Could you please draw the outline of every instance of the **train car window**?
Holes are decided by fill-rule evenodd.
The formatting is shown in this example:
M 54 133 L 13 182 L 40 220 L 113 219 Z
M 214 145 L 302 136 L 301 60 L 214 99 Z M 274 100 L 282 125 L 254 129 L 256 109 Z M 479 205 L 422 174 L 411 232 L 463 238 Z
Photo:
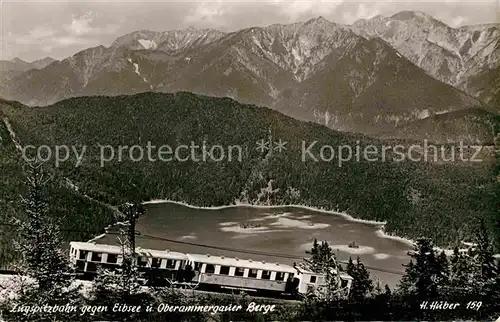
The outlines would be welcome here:
M 167 259 L 166 268 L 172 269 L 175 268 L 176 261 L 171 259 Z
M 102 253 L 92 252 L 91 261 L 97 262 L 101 262 L 102 257 Z
M 316 276 L 310 276 L 310 283 L 316 283 Z
M 116 265 L 110 264 L 101 264 L 101 265 L 103 269 L 112 270 L 116 269 Z
M 80 249 L 79 258 L 80 259 L 81 259 L 85 260 L 87 256 L 88 252 L 89 251 L 81 250 Z
M 107 263 L 114 264 L 116 264 L 118 261 L 118 255 L 116 254 L 108 254 L 107 259 Z
M 88 262 L 87 265 L 87 271 L 90 272 L 96 272 L 97 270 L 97 265 L 96 263 Z
M 257 278 L 257 276 L 258 270 L 256 269 L 250 269 L 249 272 L 248 277 L 251 278 Z
M 212 264 L 206 264 L 205 273 L 214 273 L 215 271 L 215 266 Z
M 228 266 L 221 266 L 220 269 L 220 273 L 218 274 L 225 275 L 229 275 L 230 267 Z
M 262 276 L 261 278 L 266 280 L 270 280 L 271 276 L 271 271 L 263 270 L 262 272 Z
M 152 258 L 152 260 L 151 267 L 155 268 L 159 268 L 161 264 L 161 259 L 159 258 Z
M 288 280 L 293 281 L 294 274 L 293 273 L 289 273 L 289 275 Z
M 84 270 L 85 266 L 85 262 L 83 261 L 77 261 L 76 266 L 78 270 Z
M 275 280 L 278 281 L 283 281 L 284 279 L 285 273 L 283 272 L 276 272 L 276 275 Z
M 148 261 L 147 262 L 147 257 L 143 256 L 142 256 L 138 258 L 137 263 L 138 266 L 144 266 L 142 267 L 146 266 Z
M 200 271 L 202 266 L 202 263 L 198 262 L 194 262 L 194 270 L 196 271 Z
M 240 267 L 236 267 L 235 272 L 235 276 L 244 276 L 244 273 L 245 269 Z

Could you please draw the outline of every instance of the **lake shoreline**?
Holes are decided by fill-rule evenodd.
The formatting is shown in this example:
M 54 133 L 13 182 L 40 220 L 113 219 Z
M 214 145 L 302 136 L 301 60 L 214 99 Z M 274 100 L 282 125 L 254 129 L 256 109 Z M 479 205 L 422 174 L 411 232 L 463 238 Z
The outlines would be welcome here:
M 195 206 L 182 202 L 164 199 L 156 199 L 148 201 L 142 203 L 145 204 L 163 204 L 167 203 L 181 205 L 192 209 L 207 210 L 218 210 L 242 207 L 258 209 L 296 208 L 327 214 L 339 216 L 348 221 L 375 226 L 381 226 L 379 230 L 377 230 L 375 234 L 379 237 L 397 241 L 413 247 L 416 242 L 410 239 L 392 235 L 386 232 L 384 227 L 388 223 L 385 222 L 356 218 L 344 212 L 329 210 L 303 205 L 257 205 L 245 203 L 239 203 L 231 205 L 219 206 Z
M 206 210 L 220 210 L 232 208 L 241 208 L 268 209 L 293 208 L 307 210 L 325 214 L 327 214 L 339 216 L 350 222 L 359 223 L 374 226 L 381 226 L 374 234 L 378 237 L 393 240 L 404 244 L 413 247 L 417 244 L 415 241 L 410 239 L 390 234 L 385 231 L 385 226 L 387 222 L 368 220 L 357 218 L 344 212 L 329 210 L 303 205 L 297 205 L 293 204 L 285 205 L 259 205 L 244 203 L 238 203 L 230 205 L 218 206 L 196 206 L 183 202 L 165 199 L 155 199 L 143 202 L 144 205 L 151 204 L 174 204 L 193 209 Z M 435 246 L 434 249 L 439 252 L 444 252 L 448 257 L 453 253 L 453 249 L 439 247 Z M 103 233 L 91 239 L 87 242 L 95 242 L 105 237 L 106 233 Z M 127 224 L 124 222 L 117 222 L 106 227 L 105 231 L 121 224 Z M 500 253 L 494 256 L 500 258 Z M 466 249 L 464 247 L 461 251 Z

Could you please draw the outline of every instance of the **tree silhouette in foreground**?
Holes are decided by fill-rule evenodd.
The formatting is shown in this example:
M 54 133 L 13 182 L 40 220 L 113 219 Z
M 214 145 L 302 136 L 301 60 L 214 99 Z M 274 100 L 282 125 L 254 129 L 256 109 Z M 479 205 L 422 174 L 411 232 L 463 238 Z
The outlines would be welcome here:
M 37 306 L 41 307 L 45 305 L 54 306 L 72 306 L 79 307 L 83 301 L 79 287 L 75 286 L 73 273 L 63 249 L 58 220 L 49 214 L 44 187 L 48 180 L 41 163 L 33 165 L 28 165 L 28 174 L 26 182 L 28 193 L 22 200 L 25 212 L 19 217 L 18 241 L 16 245 L 21 256 L 19 271 L 22 275 L 23 286 L 18 297 L 11 301 L 7 306 L 22 305 Z M 54 317 L 53 313 L 38 312 L 25 314 L 17 313 L 8 313 L 9 321 L 40 321 L 69 320 L 74 321 L 79 319 L 72 314 L 57 313 Z

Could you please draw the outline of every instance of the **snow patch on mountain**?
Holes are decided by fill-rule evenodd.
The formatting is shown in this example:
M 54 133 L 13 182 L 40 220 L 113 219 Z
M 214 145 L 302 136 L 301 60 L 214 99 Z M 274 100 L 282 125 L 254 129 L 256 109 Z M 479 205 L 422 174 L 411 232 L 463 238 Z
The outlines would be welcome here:
M 424 109 L 424 110 L 417 112 L 417 118 L 420 119 L 426 118 L 430 116 L 429 110 L 428 109 Z
M 142 78 L 144 82 L 149 84 L 151 90 L 153 87 L 149 82 L 146 77 L 143 76 L 140 72 L 139 64 L 137 63 L 133 63 L 131 59 L 129 57 L 128 61 L 133 64 L 134 68 L 134 71 L 138 76 Z
M 110 46 L 114 48 L 123 47 L 133 50 L 139 50 L 143 49 L 152 50 L 161 50 L 171 54 L 178 54 L 188 49 L 208 44 L 222 37 L 226 33 L 211 29 L 197 29 L 192 27 L 182 30 L 172 30 L 163 32 L 159 32 L 147 30 L 136 31 L 118 38 Z
M 150 50 L 154 49 L 153 50 L 157 48 L 157 45 L 155 41 L 154 40 L 140 39 L 138 41 L 144 49 Z

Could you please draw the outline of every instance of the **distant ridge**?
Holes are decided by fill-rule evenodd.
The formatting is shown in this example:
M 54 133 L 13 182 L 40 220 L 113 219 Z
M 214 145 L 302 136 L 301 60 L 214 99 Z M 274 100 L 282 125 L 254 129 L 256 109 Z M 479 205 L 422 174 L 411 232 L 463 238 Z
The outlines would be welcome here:
M 401 126 L 397 127 L 392 131 L 379 134 L 378 137 L 383 138 L 404 138 L 410 140 L 428 140 L 435 143 L 452 143 L 461 141 L 465 144 L 472 144 L 493 145 L 495 138 L 500 132 L 500 116 L 489 111 L 474 108 L 456 111 L 432 116 Z

